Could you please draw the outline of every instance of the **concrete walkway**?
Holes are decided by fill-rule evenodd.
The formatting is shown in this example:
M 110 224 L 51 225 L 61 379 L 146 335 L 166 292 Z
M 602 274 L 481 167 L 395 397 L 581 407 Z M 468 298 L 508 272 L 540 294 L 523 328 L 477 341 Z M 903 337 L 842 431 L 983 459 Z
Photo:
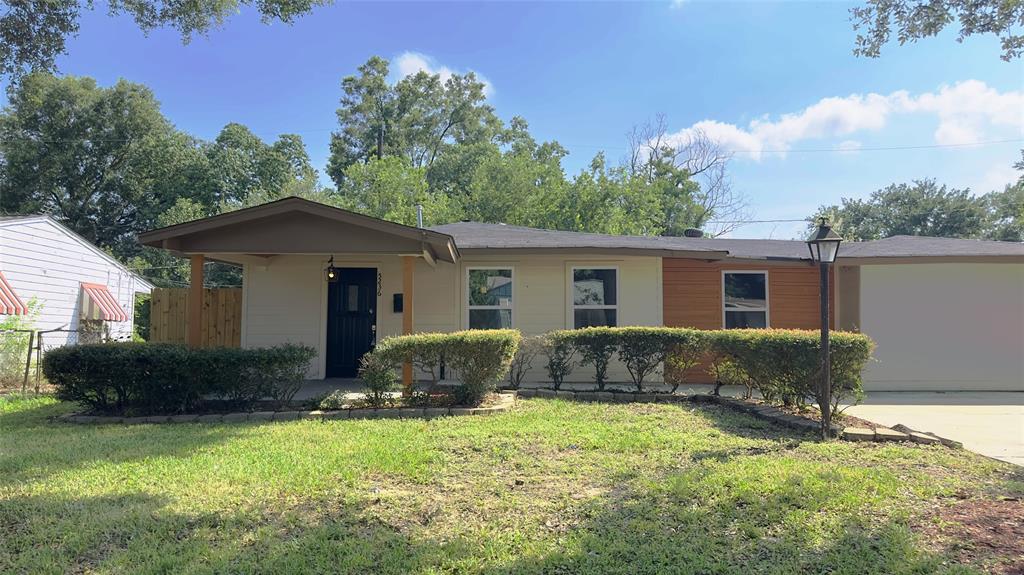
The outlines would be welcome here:
M 903 424 L 915 430 L 931 432 L 963 443 L 965 448 L 987 456 L 1024 466 L 1024 392 L 869 392 L 861 405 L 850 407 L 846 413 L 887 426 Z

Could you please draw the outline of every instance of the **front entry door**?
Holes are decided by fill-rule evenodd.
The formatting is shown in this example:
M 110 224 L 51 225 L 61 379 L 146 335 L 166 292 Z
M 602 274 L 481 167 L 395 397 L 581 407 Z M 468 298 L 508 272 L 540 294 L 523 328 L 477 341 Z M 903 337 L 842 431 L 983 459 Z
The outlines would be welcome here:
M 338 268 L 338 281 L 328 284 L 328 315 L 326 373 L 327 377 L 355 377 L 358 373 L 359 362 L 363 355 L 372 349 L 375 343 L 376 333 L 377 270 L 373 268 Z

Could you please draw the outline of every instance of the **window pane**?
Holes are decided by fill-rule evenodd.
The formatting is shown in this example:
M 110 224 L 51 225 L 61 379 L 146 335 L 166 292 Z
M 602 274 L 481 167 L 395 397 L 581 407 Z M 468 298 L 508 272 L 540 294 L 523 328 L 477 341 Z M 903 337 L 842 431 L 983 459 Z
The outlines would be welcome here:
M 574 305 L 617 305 L 616 280 L 616 269 L 577 269 L 573 271 Z
M 613 327 L 617 325 L 617 310 L 613 309 L 576 309 L 574 312 L 574 327 L 577 328 L 600 326 L 608 326 Z
M 359 311 L 359 285 L 347 285 L 347 311 Z
M 474 269 L 469 271 L 468 295 L 469 305 L 474 306 L 503 306 L 512 307 L 512 269 Z
M 510 328 L 512 324 L 511 320 L 512 314 L 511 309 L 471 309 L 469 312 L 469 329 L 495 329 Z
M 730 273 L 725 275 L 724 302 L 726 308 L 737 309 L 766 308 L 766 275 L 758 273 Z
M 725 311 L 725 326 L 728 329 L 741 328 L 767 328 L 766 312 L 730 311 Z

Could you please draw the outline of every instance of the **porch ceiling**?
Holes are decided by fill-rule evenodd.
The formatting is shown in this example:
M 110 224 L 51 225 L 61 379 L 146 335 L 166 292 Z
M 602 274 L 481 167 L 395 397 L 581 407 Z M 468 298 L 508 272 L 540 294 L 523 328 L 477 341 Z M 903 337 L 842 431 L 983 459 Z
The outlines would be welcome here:
M 266 204 L 147 232 L 138 237 L 143 245 L 167 249 L 180 254 L 216 254 L 217 259 L 236 262 L 257 261 L 274 255 L 297 254 L 421 255 L 427 259 L 454 262 L 460 257 L 452 236 L 443 233 L 394 223 L 295 197 L 291 197 Z

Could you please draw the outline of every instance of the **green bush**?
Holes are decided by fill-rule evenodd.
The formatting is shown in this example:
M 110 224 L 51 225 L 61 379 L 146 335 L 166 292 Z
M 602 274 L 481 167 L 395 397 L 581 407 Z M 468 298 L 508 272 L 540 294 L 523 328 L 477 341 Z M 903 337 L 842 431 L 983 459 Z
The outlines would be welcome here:
M 339 410 L 349 407 L 352 402 L 345 397 L 345 392 L 341 390 L 335 390 L 321 398 L 316 404 L 320 410 L 328 411 Z
M 18 386 L 24 384 L 25 367 L 29 352 L 30 335 L 26 330 L 31 330 L 41 307 L 34 297 L 26 305 L 29 313 L 25 315 L 6 315 L 0 316 L 0 389 Z
M 519 389 L 524 379 L 527 372 L 532 368 L 533 362 L 537 355 L 542 351 L 544 340 L 543 336 L 523 336 L 516 353 L 510 365 L 508 380 L 510 389 Z
M 671 332 L 666 335 L 667 352 L 664 362 L 664 380 L 666 384 L 671 385 L 671 392 L 675 393 L 681 385 L 685 383 L 685 377 L 687 372 L 698 365 L 708 354 L 708 332 L 694 329 L 678 328 L 670 328 Z
M 390 403 L 391 398 L 390 393 L 397 387 L 397 379 L 393 362 L 385 354 L 375 353 L 368 353 L 361 358 L 359 373 L 365 388 L 365 399 L 367 406 L 377 408 L 384 407 Z
M 469 330 L 451 333 L 435 333 L 398 336 L 384 339 L 370 355 L 375 356 L 392 370 L 400 363 L 411 362 L 432 374 L 433 382 L 437 382 L 437 374 L 430 369 L 439 365 L 438 358 L 442 359 L 456 371 L 462 383 L 456 392 L 465 403 L 478 404 L 487 392 L 493 390 L 507 372 L 519 346 L 521 335 L 517 330 Z
M 574 357 L 576 350 L 571 341 L 571 330 L 549 332 L 543 336 L 543 347 L 547 360 L 545 368 L 555 390 L 559 390 L 563 382 L 571 373 L 575 366 Z
M 730 358 L 734 368 L 741 371 L 767 402 L 793 406 L 802 406 L 811 398 L 818 400 L 821 371 L 820 352 L 820 332 L 811 330 L 746 329 L 742 330 L 720 330 L 712 333 L 711 343 L 714 353 Z M 858 400 L 862 392 L 861 372 L 870 358 L 874 345 L 870 338 L 862 334 L 845 332 L 832 332 L 831 337 L 831 391 L 833 412 L 841 400 L 852 396 Z
M 594 381 L 598 390 L 603 391 L 606 383 L 608 366 L 620 343 L 620 329 L 608 327 L 590 327 L 574 330 L 565 330 L 561 335 L 579 354 L 581 358 L 580 365 L 590 365 L 594 367 Z
M 488 392 L 494 390 L 498 381 L 505 376 L 514 357 L 521 340 L 521 334 L 516 330 L 506 329 L 504 330 L 470 330 L 450 334 L 451 340 L 450 352 L 452 365 L 457 372 L 462 382 L 460 393 L 467 404 L 478 404 Z
M 43 369 L 47 379 L 55 386 L 58 399 L 80 403 L 102 413 L 126 414 L 134 413 L 169 414 L 199 409 L 206 398 L 221 398 L 239 408 L 245 408 L 266 397 L 290 401 L 315 351 L 311 348 L 291 345 L 260 349 L 213 348 L 191 349 L 182 345 L 129 342 L 67 346 L 50 350 L 43 358 Z
M 452 341 L 450 334 L 438 333 L 422 333 L 386 338 L 376 346 L 376 352 L 380 355 L 386 357 L 394 363 L 410 362 L 417 369 L 431 376 L 430 391 L 434 390 L 439 380 L 441 366 L 446 363 L 448 354 Z
M 653 327 L 623 327 L 616 329 L 619 342 L 618 351 L 618 356 L 628 371 L 638 392 L 642 392 L 645 379 L 658 371 L 677 342 L 684 339 L 682 334 L 694 331 L 677 328 Z

